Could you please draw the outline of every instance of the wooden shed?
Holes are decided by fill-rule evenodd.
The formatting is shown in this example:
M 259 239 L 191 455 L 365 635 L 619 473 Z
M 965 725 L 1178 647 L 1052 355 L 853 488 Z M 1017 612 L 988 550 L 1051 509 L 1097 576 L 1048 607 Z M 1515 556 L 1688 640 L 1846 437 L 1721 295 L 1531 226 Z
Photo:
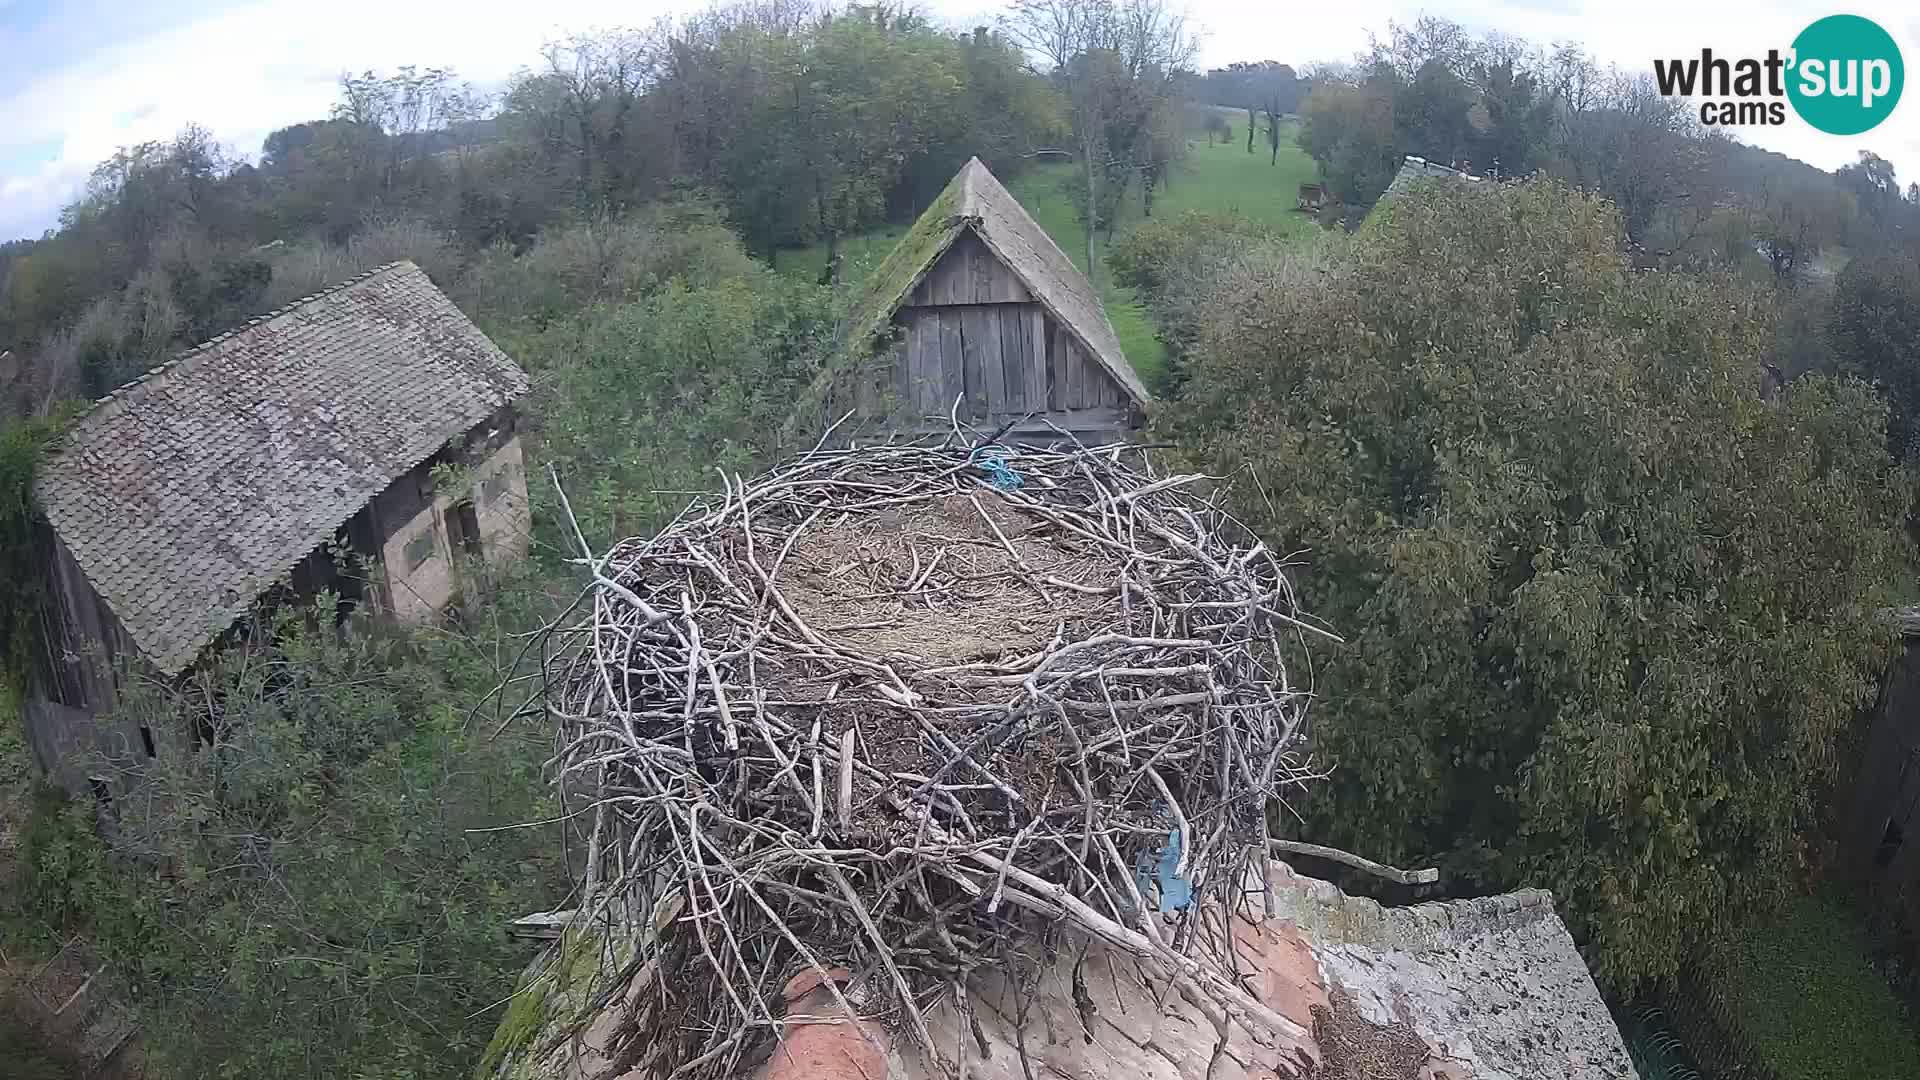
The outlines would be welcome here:
M 378 269 L 221 334 L 106 396 L 73 423 L 35 481 L 44 599 L 23 704 L 32 749 L 49 776 L 76 793 L 92 785 L 87 771 L 101 757 L 135 764 L 181 732 L 154 732 L 115 713 L 128 680 L 181 681 L 260 606 L 329 592 L 398 623 L 429 621 L 454 597 L 468 567 L 517 558 L 527 550 L 529 525 L 524 469 L 513 404 L 528 389 L 527 376 L 410 262 Z
M 856 416 L 842 431 L 857 434 L 946 432 L 955 422 L 991 432 L 1007 426 L 1003 439 L 1050 442 L 1068 433 L 1088 443 L 1120 441 L 1141 424 L 1150 395 L 1126 359 L 1091 283 L 977 157 L 965 165 L 875 272 L 844 326 L 839 360 L 826 378 L 825 413 L 835 419 L 851 410 Z

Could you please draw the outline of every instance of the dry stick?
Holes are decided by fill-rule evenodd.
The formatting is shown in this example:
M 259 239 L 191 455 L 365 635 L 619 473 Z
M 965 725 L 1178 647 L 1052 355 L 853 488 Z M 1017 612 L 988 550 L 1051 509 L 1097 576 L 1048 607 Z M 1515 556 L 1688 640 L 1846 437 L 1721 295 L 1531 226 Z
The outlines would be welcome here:
M 1194 852 L 1192 828 L 1184 811 L 1157 770 L 1149 765 L 1143 768 L 1143 773 L 1159 792 L 1174 819 L 1181 838 L 1181 852 L 1174 872 L 1177 877 L 1185 878 Z
M 817 841 L 821 834 L 823 826 L 823 814 L 825 803 L 819 743 L 821 720 L 820 712 L 816 712 L 809 740 L 809 748 L 811 756 L 813 791 L 812 821 L 810 836 Z
M 969 493 L 968 499 L 978 515 L 985 521 L 1012 561 L 1025 574 L 1025 579 L 1048 604 L 1053 603 L 1053 599 L 1044 586 L 1035 576 L 1031 568 L 1010 542 L 998 524 L 984 508 L 975 494 Z
M 839 750 L 838 817 L 842 830 L 850 830 L 852 825 L 852 798 L 854 755 L 853 750 L 856 731 L 849 719 L 849 725 L 840 737 Z
M 1136 956 L 1154 961 L 1201 987 L 1206 996 L 1222 1004 L 1231 1016 L 1247 1025 L 1258 1024 L 1292 1039 L 1305 1039 L 1309 1034 L 1306 1029 L 1271 1009 L 1216 972 L 1158 942 L 1108 919 L 1062 887 L 1004 862 L 984 852 L 975 851 L 969 857 L 986 868 L 997 871 L 1006 864 L 1009 877 L 1036 896 L 1053 903 L 1084 930 Z M 1016 893 L 1008 896 L 1017 901 Z
M 911 1018 L 918 1043 L 932 1052 L 934 1043 L 924 1017 L 916 1004 L 911 988 L 895 963 L 891 950 L 857 893 L 837 866 L 829 866 L 827 872 L 871 941 L 878 959 L 892 980 L 903 1007 Z
M 1268 843 L 1271 849 L 1282 853 L 1313 856 L 1342 864 L 1388 880 L 1403 884 L 1425 884 L 1437 882 L 1439 878 L 1438 868 L 1431 868 L 1409 871 L 1382 864 L 1338 849 L 1294 840 L 1270 839 Z

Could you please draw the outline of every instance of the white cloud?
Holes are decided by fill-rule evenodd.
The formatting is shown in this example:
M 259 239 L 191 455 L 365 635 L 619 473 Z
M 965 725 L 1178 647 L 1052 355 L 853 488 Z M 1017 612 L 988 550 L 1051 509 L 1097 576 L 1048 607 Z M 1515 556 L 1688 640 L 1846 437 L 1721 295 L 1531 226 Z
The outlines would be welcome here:
M 35 164 L 0 166 L 0 237 L 32 234 L 48 226 L 94 166 L 120 146 L 170 136 L 191 121 L 203 124 L 232 149 L 252 155 L 268 131 L 326 114 L 342 71 L 447 65 L 477 84 L 497 84 L 519 66 L 534 64 L 543 41 L 595 26 L 638 25 L 697 5 L 688 0 L 555 0 L 534 4 L 496 0 L 343 0 L 317 8 L 307 0 L 254 0 L 75 55 L 37 60 L 41 73 L 0 96 L 0 164 L 26 157 Z M 1820 3 L 1779 0 L 1691 4 L 1662 0 L 1504 0 L 1491 4 L 1469 0 L 1350 0 L 1334 6 L 1290 0 L 1192 0 L 1189 14 L 1206 30 L 1202 60 L 1208 64 L 1274 58 L 1297 64 L 1350 58 L 1392 19 L 1407 23 L 1423 12 L 1446 16 L 1478 30 L 1498 29 L 1539 42 L 1579 41 L 1605 61 L 1645 71 L 1655 56 L 1681 56 L 1705 46 L 1734 55 L 1787 44 L 1803 25 L 1834 10 Z M 1826 137 L 1797 122 L 1780 129 L 1744 128 L 1749 140 L 1832 169 L 1869 147 L 1892 159 L 1905 179 L 1920 179 L 1920 92 L 1911 87 L 1891 120 L 1863 138 Z M 1920 22 L 1904 4 L 1872 0 L 1850 8 L 1875 19 L 1899 38 L 1907 59 L 1920 64 Z M 988 20 L 998 8 L 993 0 L 929 0 L 932 12 L 966 26 Z M 11 15 L 0 0 L 0 39 Z

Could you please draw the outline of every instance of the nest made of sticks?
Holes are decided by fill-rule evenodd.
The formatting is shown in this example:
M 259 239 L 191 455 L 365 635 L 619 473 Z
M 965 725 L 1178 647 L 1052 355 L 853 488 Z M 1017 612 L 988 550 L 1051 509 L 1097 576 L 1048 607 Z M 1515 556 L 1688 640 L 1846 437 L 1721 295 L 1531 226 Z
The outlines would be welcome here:
M 1249 872 L 1262 872 L 1282 792 L 1310 775 L 1299 755 L 1310 696 L 1302 676 L 1304 637 L 1327 633 L 1296 609 L 1286 563 L 1203 494 L 1203 476 L 1155 476 L 1141 451 L 947 446 L 818 450 L 693 505 L 665 530 L 591 558 L 590 610 L 548 665 L 548 710 L 559 720 L 558 769 L 592 821 L 585 889 L 591 905 L 627 904 L 637 924 L 673 920 L 666 933 L 642 935 L 641 960 L 654 965 L 645 1075 L 731 1076 L 768 1052 L 781 1027 L 783 984 L 809 968 L 827 976 L 842 1006 L 890 1023 L 930 1054 L 927 1012 L 978 964 L 1007 964 L 1047 950 L 1062 926 L 1124 950 L 1211 1005 L 1220 1024 L 1274 1019 L 1238 985 L 1218 937 L 1192 931 L 1204 909 L 1241 905 Z

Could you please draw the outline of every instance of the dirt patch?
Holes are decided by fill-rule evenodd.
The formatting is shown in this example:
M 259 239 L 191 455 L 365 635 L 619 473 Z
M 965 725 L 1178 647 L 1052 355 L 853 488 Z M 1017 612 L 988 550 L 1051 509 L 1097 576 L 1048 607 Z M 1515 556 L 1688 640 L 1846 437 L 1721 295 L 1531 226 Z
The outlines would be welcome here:
M 1426 1044 L 1405 1019 L 1378 1026 L 1362 1016 L 1349 994 L 1337 987 L 1331 992 L 1328 1006 L 1312 1006 L 1314 1037 L 1323 1057 L 1309 1080 L 1419 1080 L 1430 1056 Z
M 817 633 L 863 654 L 908 659 L 930 666 L 1021 656 L 1044 647 L 1060 624 L 1112 605 L 1110 600 L 1055 586 L 1046 595 L 1019 579 L 1016 557 L 1032 574 L 1102 588 L 1112 585 L 1116 564 L 1108 553 L 1064 536 L 1052 525 L 989 493 L 974 495 L 948 493 L 929 497 L 863 516 L 818 524 L 801 534 L 779 575 L 781 586 L 797 611 Z

